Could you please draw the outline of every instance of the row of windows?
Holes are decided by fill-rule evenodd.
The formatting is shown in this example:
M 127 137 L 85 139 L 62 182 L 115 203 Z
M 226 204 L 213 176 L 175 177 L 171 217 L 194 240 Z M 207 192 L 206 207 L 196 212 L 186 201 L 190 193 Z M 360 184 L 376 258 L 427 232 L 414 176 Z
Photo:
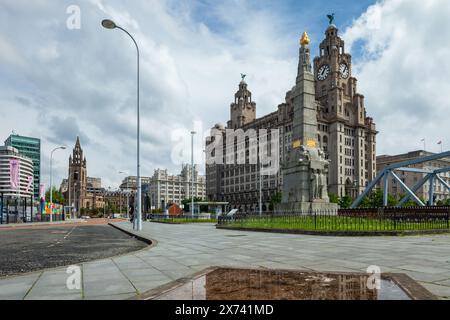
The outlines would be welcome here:
M 329 132 L 329 126 L 324 124 L 318 124 L 318 130 L 321 131 L 325 132 Z

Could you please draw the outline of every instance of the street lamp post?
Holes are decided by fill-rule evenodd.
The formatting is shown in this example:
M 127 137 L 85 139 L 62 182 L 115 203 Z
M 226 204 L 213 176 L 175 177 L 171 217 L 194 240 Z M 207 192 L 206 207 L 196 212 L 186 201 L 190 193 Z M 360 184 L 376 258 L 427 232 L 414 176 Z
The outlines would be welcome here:
M 129 201 L 128 192 L 127 190 L 126 197 L 127 201 L 126 208 L 126 217 L 128 220 L 129 216 Z M 126 175 L 129 173 L 122 171 L 120 171 L 117 173 Z M 122 203 L 120 199 L 120 209 L 122 212 Z M 121 189 L 119 185 L 120 195 L 122 194 L 122 190 Z M 128 187 L 128 182 L 127 185 Z
M 142 230 L 141 204 L 141 190 L 140 167 L 140 117 L 139 94 L 140 94 L 139 89 L 139 48 L 136 41 L 133 37 L 128 31 L 121 27 L 117 25 L 111 20 L 106 19 L 102 21 L 102 27 L 109 29 L 114 29 L 116 28 L 121 30 L 127 34 L 131 38 L 134 43 L 136 47 L 137 53 L 137 196 L 137 200 L 135 216 L 136 224 L 134 224 L 134 229 L 138 231 Z
M 106 188 L 104 189 L 103 200 L 104 205 L 103 208 L 104 206 L 103 218 L 105 218 L 106 214 Z
M 50 162 L 50 191 L 49 189 L 50 197 L 50 222 L 54 221 L 53 220 L 53 212 L 52 193 L 52 163 L 53 153 L 57 150 L 61 149 L 62 150 L 66 149 L 66 147 L 64 146 L 60 146 L 55 148 L 51 151 Z
M 70 213 L 71 220 L 72 219 L 74 219 L 74 212 L 72 204 L 71 193 L 72 193 L 71 188 L 71 177 L 77 172 L 73 172 L 70 174 L 69 172 L 68 181 L 68 202 Z M 74 196 L 76 192 L 76 190 L 75 189 L 74 192 Z M 74 187 L 76 184 L 75 182 L 75 184 Z
M 196 133 L 195 131 L 191 131 L 191 215 L 193 219 L 194 217 L 194 136 Z
M 262 216 L 262 172 L 261 161 L 259 161 L 259 216 Z

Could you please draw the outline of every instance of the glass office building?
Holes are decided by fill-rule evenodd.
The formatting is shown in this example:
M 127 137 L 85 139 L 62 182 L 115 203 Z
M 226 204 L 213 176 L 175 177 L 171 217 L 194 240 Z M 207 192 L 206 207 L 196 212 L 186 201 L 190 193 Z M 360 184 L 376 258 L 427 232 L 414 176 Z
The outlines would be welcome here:
M 40 172 L 41 172 L 40 164 L 41 160 L 41 144 L 40 139 L 12 134 L 8 138 L 5 142 L 5 146 L 10 146 L 16 148 L 19 152 L 21 154 L 32 159 L 33 163 L 33 169 L 34 183 L 33 190 L 34 198 L 37 199 L 39 198 Z

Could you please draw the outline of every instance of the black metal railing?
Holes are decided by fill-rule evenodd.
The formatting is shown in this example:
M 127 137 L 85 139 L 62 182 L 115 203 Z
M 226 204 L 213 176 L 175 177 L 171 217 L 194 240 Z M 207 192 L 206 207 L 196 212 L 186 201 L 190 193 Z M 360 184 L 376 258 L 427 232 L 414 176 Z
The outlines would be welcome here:
M 233 216 L 220 216 L 218 220 L 218 225 L 223 226 L 256 229 L 270 229 L 293 230 L 318 231 L 370 232 L 391 231 L 408 231 L 439 230 L 450 229 L 449 221 L 450 213 L 450 207 L 415 207 L 411 208 L 378 208 L 348 209 L 313 211 L 288 211 L 272 213 L 264 213 L 260 215 L 256 212 L 248 212 L 238 213 Z
M 193 217 L 189 212 L 188 214 L 180 215 L 175 215 L 155 214 L 151 214 L 149 217 L 150 221 L 160 222 L 177 223 L 200 222 L 217 222 L 215 215 L 211 214 L 209 218 L 207 216 L 200 214 L 201 215 L 196 214 L 195 213 Z

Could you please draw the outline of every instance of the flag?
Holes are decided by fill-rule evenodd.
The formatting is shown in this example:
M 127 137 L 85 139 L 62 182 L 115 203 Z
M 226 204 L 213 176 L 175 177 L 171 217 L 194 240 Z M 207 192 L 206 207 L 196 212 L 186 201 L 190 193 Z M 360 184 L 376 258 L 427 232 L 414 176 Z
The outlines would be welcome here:
M 421 139 L 421 142 L 424 142 L 425 140 L 425 138 Z
M 45 184 L 43 183 L 40 184 L 39 195 L 41 199 L 45 199 Z
M 439 145 L 442 144 L 442 140 L 436 143 Z
M 20 186 L 20 165 L 19 160 L 15 159 L 10 159 L 10 185 L 12 190 L 18 190 Z
M 32 186 L 33 180 L 33 176 L 29 175 L 31 176 L 28 176 L 28 182 L 27 187 L 25 192 L 28 192 L 31 186 Z

